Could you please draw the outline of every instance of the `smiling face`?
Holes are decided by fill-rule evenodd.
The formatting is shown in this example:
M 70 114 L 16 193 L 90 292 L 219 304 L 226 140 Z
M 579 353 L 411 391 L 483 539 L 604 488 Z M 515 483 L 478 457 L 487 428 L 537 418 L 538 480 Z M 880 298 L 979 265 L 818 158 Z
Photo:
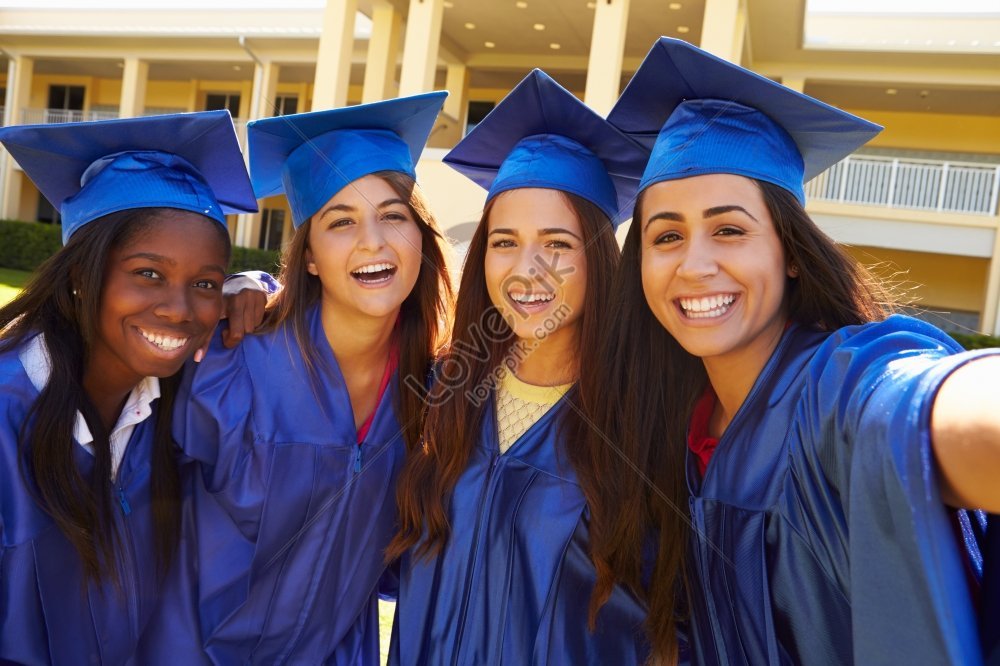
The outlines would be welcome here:
M 324 307 L 332 307 L 339 316 L 356 317 L 395 318 L 401 305 L 413 289 L 420 272 L 422 241 L 420 230 L 409 206 L 386 181 L 376 175 L 368 175 L 353 182 L 334 195 L 311 220 L 306 258 L 307 270 L 321 281 Z
M 129 389 L 146 376 L 165 377 L 177 373 L 183 364 L 211 335 L 222 313 L 222 287 L 228 250 L 223 232 L 217 222 L 191 212 L 172 210 L 156 212 L 143 228 L 109 253 L 105 266 L 96 336 L 89 350 L 88 371 L 101 377 L 101 383 L 114 389 Z
M 732 367 L 758 372 L 768 359 L 784 329 L 786 318 L 784 301 L 787 277 L 792 276 L 768 209 L 756 184 L 743 176 L 714 174 L 656 183 L 644 191 L 642 203 L 642 283 L 647 302 L 656 318 L 688 352 L 703 359 L 708 366 L 721 361 Z
M 586 289 L 587 267 L 582 227 L 576 213 L 562 193 L 551 189 L 525 188 L 504 192 L 496 197 L 489 213 L 487 247 L 484 267 L 488 293 L 492 303 L 503 316 L 517 337 L 522 340 L 539 340 L 567 334 L 573 335 L 583 312 Z

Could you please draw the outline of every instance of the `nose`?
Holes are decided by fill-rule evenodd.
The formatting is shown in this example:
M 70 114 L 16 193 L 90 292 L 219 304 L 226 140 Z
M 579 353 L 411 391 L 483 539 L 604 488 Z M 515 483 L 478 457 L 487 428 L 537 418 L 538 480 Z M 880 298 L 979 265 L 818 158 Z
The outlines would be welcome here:
M 386 231 L 386 225 L 382 224 L 378 217 L 378 211 L 372 211 L 370 215 L 365 219 L 361 221 L 359 232 L 358 245 L 359 249 L 370 251 L 376 251 L 381 249 L 385 245 L 386 241 L 385 235 Z
M 713 250 L 712 244 L 710 239 L 694 236 L 688 240 L 682 251 L 683 253 L 681 260 L 677 267 L 677 276 L 691 280 L 701 280 L 715 275 L 718 271 L 717 259 Z
M 161 298 L 153 310 L 155 315 L 171 323 L 178 323 L 190 321 L 194 318 L 194 310 L 189 291 L 186 285 L 167 286 L 161 294 Z

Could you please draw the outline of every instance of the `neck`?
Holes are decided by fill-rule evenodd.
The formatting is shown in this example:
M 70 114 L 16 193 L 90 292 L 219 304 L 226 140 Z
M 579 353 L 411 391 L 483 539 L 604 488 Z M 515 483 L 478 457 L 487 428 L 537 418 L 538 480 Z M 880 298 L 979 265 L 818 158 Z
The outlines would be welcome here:
M 752 349 L 743 353 L 720 357 L 703 358 L 703 362 L 711 385 L 718 399 L 710 423 L 710 436 L 721 437 L 746 399 L 778 344 L 784 331 L 784 323 L 782 325 L 760 336 Z
M 579 373 L 578 354 L 579 349 L 578 336 L 578 327 L 574 324 L 557 330 L 541 341 L 518 339 L 514 344 L 529 350 L 517 364 L 514 370 L 516 376 L 523 382 L 539 386 L 555 386 L 569 384 L 576 381 Z
M 106 432 L 110 433 L 118 419 L 128 395 L 135 387 L 136 383 L 116 383 L 107 376 L 93 372 L 89 366 L 84 370 L 83 387 L 88 399 L 95 408 L 103 426 Z
M 398 315 L 398 311 L 384 317 L 346 316 L 324 302 L 321 311 L 324 333 L 344 377 L 351 383 L 352 378 L 358 375 L 367 376 L 374 373 L 381 377 L 391 349 L 392 335 Z

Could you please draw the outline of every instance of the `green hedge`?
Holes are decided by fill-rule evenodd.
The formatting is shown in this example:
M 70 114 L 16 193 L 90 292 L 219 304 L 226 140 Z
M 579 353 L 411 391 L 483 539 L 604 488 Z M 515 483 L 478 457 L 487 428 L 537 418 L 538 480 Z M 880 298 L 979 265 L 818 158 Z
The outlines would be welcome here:
M 61 247 L 61 227 L 56 225 L 7 220 L 0 220 L 0 267 L 4 267 L 27 271 L 32 271 Z M 263 270 L 274 274 L 277 270 L 280 252 L 253 248 L 233 247 L 229 270 L 234 273 L 249 270 Z
M 275 275 L 278 271 L 280 256 L 280 252 L 275 250 L 267 250 L 233 246 L 229 269 L 230 274 L 250 270 L 261 270 Z
M 57 225 L 34 223 L 6 220 L 0 220 L 0 266 L 27 271 L 31 271 L 61 248 L 61 227 Z
M 974 333 L 972 334 L 950 333 L 948 334 L 967 350 L 990 348 L 1000 348 L 1000 338 L 992 336 Z

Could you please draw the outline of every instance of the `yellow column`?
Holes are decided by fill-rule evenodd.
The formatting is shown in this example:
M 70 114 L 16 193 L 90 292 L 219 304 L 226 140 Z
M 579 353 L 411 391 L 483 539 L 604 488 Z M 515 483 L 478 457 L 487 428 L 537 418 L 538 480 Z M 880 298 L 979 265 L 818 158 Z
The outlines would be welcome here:
M 596 3 L 584 99 L 585 103 L 602 116 L 606 115 L 612 108 L 620 93 L 621 71 L 629 9 L 629 0 L 601 0 Z
M 34 59 L 24 56 L 14 56 L 8 61 L 7 90 L 5 104 L 5 120 L 12 124 L 20 124 L 22 120 L 21 113 L 29 104 L 33 75 Z M 3 151 L 2 198 L 2 212 L 0 216 L 4 219 L 15 219 L 19 217 L 20 195 L 23 173 L 6 151 Z
M 462 63 L 455 65 L 448 65 L 447 70 L 446 88 L 450 94 L 444 104 L 443 110 L 445 114 L 456 120 L 459 128 L 460 136 L 464 136 L 468 113 L 469 99 L 469 87 L 471 75 L 468 67 Z
M 353 37 L 355 18 L 357 11 L 357 0 L 327 0 L 323 18 L 323 28 L 319 45 L 314 83 L 314 90 L 311 110 L 319 110 L 346 106 L 353 46 Z
M 730 62 L 740 64 L 747 25 L 747 17 L 745 0 L 706 0 L 700 47 Z
M 804 93 L 805 79 L 801 77 L 783 76 L 781 82 L 783 85 L 799 93 Z
M 189 82 L 189 94 L 187 104 L 187 111 L 192 112 L 203 110 L 199 108 L 200 86 L 200 81 L 197 79 L 191 79 Z
M 998 313 L 1000 309 L 1000 224 L 995 229 L 995 234 L 992 257 L 989 266 L 987 280 L 987 287 L 980 325 L 980 332 L 1000 337 L 1000 317 Z
M 268 61 L 264 61 L 255 65 L 249 117 L 250 120 L 275 116 L 276 108 L 276 93 L 280 69 L 278 65 Z
M 250 118 L 251 114 L 252 102 L 254 91 L 254 80 L 241 82 L 239 91 L 240 97 L 240 103 L 237 112 L 233 114 L 234 118 L 240 119 L 244 123 Z
M 400 97 L 433 90 L 439 49 L 443 15 L 443 0 L 410 0 L 405 36 L 405 41 L 399 93 Z
M 362 102 L 366 103 L 389 99 L 395 96 L 395 69 L 402 43 L 403 27 L 401 14 L 389 3 L 379 3 L 374 6 L 372 14 L 372 30 L 367 53 L 362 98 Z
M 275 104 L 276 92 L 280 71 L 279 66 L 269 61 L 255 63 L 252 93 L 250 94 L 249 120 L 270 117 L 275 114 Z M 236 230 L 234 241 L 235 245 L 245 247 L 256 247 L 259 234 L 261 219 L 261 213 L 246 213 L 237 215 Z M 242 135 L 244 154 L 246 156 L 245 130 Z
M 126 57 L 124 63 L 119 110 L 120 117 L 125 118 L 137 117 L 143 114 L 148 76 L 149 63 L 136 57 Z

